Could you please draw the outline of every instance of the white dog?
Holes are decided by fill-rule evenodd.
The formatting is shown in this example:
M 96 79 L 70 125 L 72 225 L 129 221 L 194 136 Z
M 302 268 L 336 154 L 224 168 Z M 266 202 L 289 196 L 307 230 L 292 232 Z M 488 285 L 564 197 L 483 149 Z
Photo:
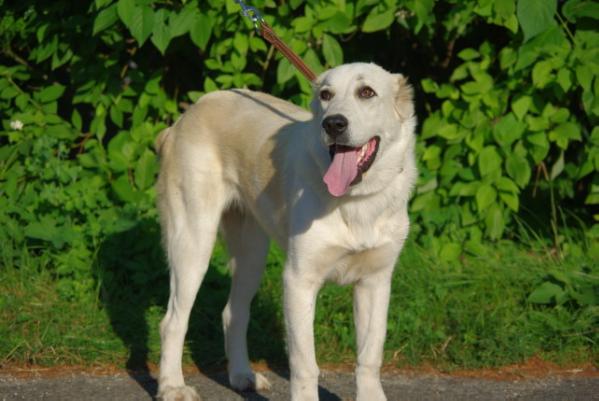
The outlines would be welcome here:
M 231 255 L 232 285 L 228 302 L 222 314 L 230 385 L 237 390 L 267 389 L 270 385 L 264 376 L 252 371 L 248 357 L 246 338 L 251 301 L 259 285 L 271 236 L 287 253 L 284 274 L 284 307 L 290 368 L 291 401 L 317 401 L 319 371 L 315 357 L 313 327 L 317 293 L 325 281 L 354 285 L 354 310 L 357 335 L 357 401 L 386 401 L 379 375 L 382 362 L 392 272 L 408 232 L 407 202 L 417 174 L 414 156 L 415 120 L 411 89 L 403 75 L 392 74 L 373 64 L 357 63 L 339 66 L 324 73 L 317 80 L 311 113 L 280 99 L 261 93 L 244 90 L 219 91 L 205 96 L 188 110 L 174 126 L 163 131 L 157 140 L 161 163 L 158 191 L 162 228 L 170 269 L 170 295 L 167 312 L 161 324 L 162 349 L 160 362 L 159 395 L 164 401 L 200 399 L 194 389 L 185 385 L 181 367 L 182 351 L 192 305 L 207 268 L 219 225 Z

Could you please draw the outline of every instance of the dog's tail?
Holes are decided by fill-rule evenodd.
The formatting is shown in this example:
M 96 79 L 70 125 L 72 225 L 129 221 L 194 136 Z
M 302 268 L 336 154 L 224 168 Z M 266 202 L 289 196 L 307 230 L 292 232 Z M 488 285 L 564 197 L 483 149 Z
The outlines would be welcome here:
M 162 151 L 170 133 L 170 127 L 168 127 L 160 132 L 155 141 L 154 146 L 155 150 L 158 155 L 161 155 Z

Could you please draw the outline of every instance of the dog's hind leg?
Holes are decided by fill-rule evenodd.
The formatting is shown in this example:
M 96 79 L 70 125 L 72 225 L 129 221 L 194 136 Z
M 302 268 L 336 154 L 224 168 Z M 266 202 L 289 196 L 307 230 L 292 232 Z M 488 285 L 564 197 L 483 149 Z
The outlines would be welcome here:
M 263 375 L 253 372 L 250 365 L 248 354 L 246 337 L 250 314 L 250 308 L 251 302 L 259 286 L 264 268 L 269 245 L 268 237 L 252 216 L 232 208 L 224 214 L 221 225 L 231 259 L 230 264 L 232 275 L 231 289 L 228 301 L 222 315 L 225 340 L 225 348 L 228 360 L 228 370 L 230 385 L 235 389 L 241 391 L 250 389 L 257 390 L 266 390 L 270 388 L 270 383 Z
M 208 267 L 225 199 L 224 190 L 220 190 L 221 183 L 204 174 L 199 174 L 195 177 L 191 177 L 191 173 L 186 178 L 189 182 L 178 183 L 171 177 L 162 177 L 165 188 L 160 195 L 160 206 L 165 243 L 170 267 L 170 295 L 166 314 L 161 323 L 160 329 L 161 339 L 161 353 L 158 397 L 165 401 L 200 401 L 199 397 L 193 388 L 185 385 L 182 370 L 182 357 L 185 335 L 187 331 L 190 313 L 199 288 Z

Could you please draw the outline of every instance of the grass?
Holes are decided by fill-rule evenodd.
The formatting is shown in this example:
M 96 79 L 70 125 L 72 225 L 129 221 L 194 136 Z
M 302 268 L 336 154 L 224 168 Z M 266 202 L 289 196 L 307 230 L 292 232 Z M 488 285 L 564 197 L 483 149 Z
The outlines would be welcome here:
M 553 274 L 565 275 L 580 271 L 595 281 L 591 289 L 597 295 L 599 268 L 596 260 L 584 253 L 561 259 L 508 242 L 502 242 L 486 249 L 482 256 L 464 256 L 459 263 L 443 263 L 412 241 L 407 244 L 394 277 L 385 354 L 386 363 L 400 367 L 427 363 L 442 369 L 491 367 L 520 362 L 537 355 L 556 363 L 599 362 L 599 306 L 582 305 L 572 299 L 544 304 L 534 304 L 528 301 L 529 295 Z M 135 368 L 159 361 L 158 324 L 163 314 L 168 294 L 168 282 L 156 234 L 140 242 L 136 233 L 126 233 L 104 243 L 92 270 L 96 291 L 81 292 L 77 297 L 62 295 L 60 289 L 64 279 L 57 278 L 43 253 L 17 268 L 6 266 L 0 270 L 0 365 L 34 364 L 47 366 L 68 364 L 87 365 L 113 364 Z M 186 363 L 195 363 L 204 369 L 225 364 L 220 314 L 227 297 L 229 285 L 225 251 L 218 245 L 192 315 L 184 358 Z M 286 363 L 282 309 L 281 264 L 284 256 L 274 248 L 269 255 L 267 270 L 260 290 L 253 304 L 249 336 L 251 359 L 281 366 Z M 354 335 L 350 287 L 328 285 L 319 295 L 315 322 L 317 354 L 321 363 L 345 363 L 354 361 Z

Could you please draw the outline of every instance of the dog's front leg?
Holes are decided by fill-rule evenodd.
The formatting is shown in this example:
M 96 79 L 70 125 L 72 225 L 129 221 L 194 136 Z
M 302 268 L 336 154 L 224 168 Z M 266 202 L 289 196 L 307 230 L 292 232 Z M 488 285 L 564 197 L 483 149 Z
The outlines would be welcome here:
M 389 302 L 392 267 L 374 275 L 361 280 L 354 286 L 354 316 L 357 338 L 357 365 L 356 372 L 357 394 L 357 401 L 387 401 L 380 380 L 380 369 L 382 364 L 384 343 L 386 334 L 387 316 Z
M 290 370 L 291 401 L 318 401 L 318 379 L 319 371 L 315 357 L 313 325 L 315 310 L 316 295 L 322 283 L 309 280 L 303 275 L 298 273 L 296 267 L 288 265 L 285 269 L 284 278 L 284 308 L 286 324 Z

